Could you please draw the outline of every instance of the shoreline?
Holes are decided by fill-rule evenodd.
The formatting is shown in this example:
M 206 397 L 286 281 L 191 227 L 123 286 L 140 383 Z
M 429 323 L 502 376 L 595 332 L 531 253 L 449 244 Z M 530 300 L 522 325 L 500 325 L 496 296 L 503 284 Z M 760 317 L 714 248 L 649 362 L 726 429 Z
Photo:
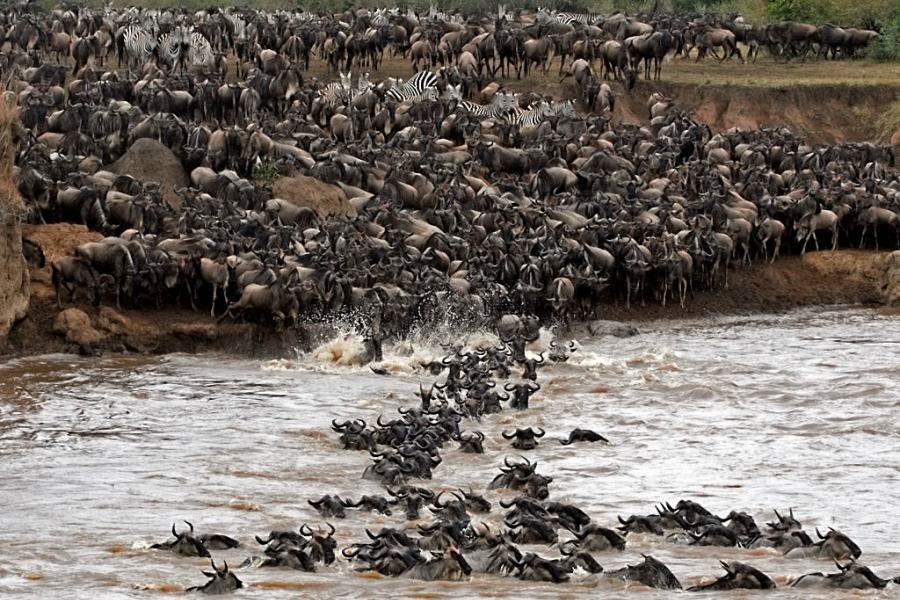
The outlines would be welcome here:
M 202 308 L 196 312 L 180 307 L 137 309 L 128 307 L 118 310 L 109 305 L 67 304 L 58 310 L 49 278 L 49 268 L 32 269 L 31 302 L 27 317 L 14 327 L 0 356 L 6 359 L 51 353 L 90 354 L 111 353 L 162 354 L 219 352 L 244 357 L 278 357 L 297 350 L 309 350 L 334 335 L 334 327 L 316 323 L 302 323 L 298 328 L 277 332 L 269 328 L 248 323 L 218 322 Z M 807 306 L 849 305 L 883 307 L 888 315 L 900 314 L 891 308 L 900 302 L 900 251 L 840 250 L 808 253 L 802 256 L 786 256 L 771 264 L 757 263 L 748 267 L 730 267 L 728 288 L 699 292 L 688 298 L 684 310 L 678 304 L 663 306 L 648 298 L 643 307 L 638 300 L 627 310 L 622 302 L 606 302 L 593 320 L 573 323 L 568 330 L 571 335 L 595 335 L 590 324 L 596 322 L 641 324 L 699 318 L 770 313 L 776 314 Z

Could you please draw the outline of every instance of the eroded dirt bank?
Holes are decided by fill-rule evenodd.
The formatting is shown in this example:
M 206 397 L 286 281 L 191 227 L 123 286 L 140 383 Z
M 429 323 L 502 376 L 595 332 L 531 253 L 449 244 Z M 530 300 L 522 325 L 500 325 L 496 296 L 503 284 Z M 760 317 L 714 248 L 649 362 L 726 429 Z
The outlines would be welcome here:
M 82 294 L 73 305 L 65 295 L 62 309 L 57 308 L 48 267 L 31 271 L 31 307 L 27 316 L 10 332 L 7 351 L 12 354 L 121 352 L 156 353 L 217 351 L 245 355 L 277 355 L 296 349 L 308 349 L 333 331 L 319 325 L 306 325 L 297 330 L 275 332 L 271 328 L 227 320 L 220 323 L 208 314 L 208 304 L 197 312 L 172 306 L 139 309 L 126 305 L 120 310 L 115 309 L 110 298 L 105 298 L 102 307 L 93 307 Z M 621 321 L 640 321 L 761 312 L 778 312 L 801 306 L 839 304 L 900 305 L 900 253 L 841 250 L 836 252 L 815 252 L 781 258 L 774 264 L 756 264 L 751 267 L 730 268 L 729 287 L 695 294 L 683 311 L 678 305 L 661 306 L 649 297 L 643 306 L 637 301 L 629 310 L 615 298 L 605 302 L 597 318 Z M 76 225 L 26 226 L 24 236 L 44 247 L 48 265 L 57 256 L 68 253 L 76 245 L 99 236 Z
M 21 240 L 21 227 L 15 219 L 0 219 L 0 351 L 2 351 L 2 341 L 16 321 L 23 318 L 28 311 L 29 301 L 29 279 L 27 265 L 22 253 Z
M 673 99 L 678 106 L 693 112 L 696 120 L 708 124 L 713 131 L 721 131 L 736 127 L 746 129 L 765 127 L 785 126 L 814 143 L 833 143 L 869 141 L 893 145 L 900 151 L 900 124 L 889 123 L 884 115 L 895 103 L 900 102 L 900 87 L 893 85 L 854 86 L 842 84 L 768 87 L 738 86 L 716 84 L 702 85 L 664 81 L 660 82 L 639 82 L 634 93 L 617 98 L 616 117 L 630 122 L 647 123 L 649 119 L 646 99 L 655 90 Z

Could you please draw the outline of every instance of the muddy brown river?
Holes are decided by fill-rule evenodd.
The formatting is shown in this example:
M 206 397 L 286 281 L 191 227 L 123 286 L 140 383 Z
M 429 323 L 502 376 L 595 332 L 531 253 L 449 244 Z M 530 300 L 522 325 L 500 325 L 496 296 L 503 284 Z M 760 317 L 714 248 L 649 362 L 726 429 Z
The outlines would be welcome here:
M 331 419 L 374 418 L 413 402 L 413 392 L 433 378 L 416 371 L 416 365 L 441 353 L 437 344 L 424 339 L 386 349 L 386 377 L 352 364 L 358 344 L 351 338 L 330 342 L 309 355 L 274 361 L 255 361 L 216 356 L 77 358 L 59 355 L 19 359 L 0 365 L 0 507 L 0 597 L 107 599 L 167 597 L 204 582 L 205 559 L 182 558 L 148 548 L 167 538 L 172 523 L 187 519 L 203 530 L 236 536 L 244 547 L 212 554 L 234 566 L 259 549 L 252 535 L 323 522 L 305 501 L 332 492 L 348 497 L 384 492 L 379 484 L 359 478 L 369 461 L 366 454 L 341 450 L 329 426 Z M 483 492 L 505 456 L 518 455 L 499 434 L 505 427 L 537 425 L 548 431 L 539 448 L 525 454 L 539 462 L 538 471 L 553 476 L 551 498 L 578 504 L 601 525 L 614 526 L 617 515 L 650 514 L 658 502 L 692 498 L 721 516 L 733 509 L 750 512 L 760 524 L 772 518 L 772 509 L 792 508 L 806 529 L 836 527 L 851 536 L 863 550 L 862 561 L 883 577 L 900 576 L 900 321 L 861 309 L 822 309 L 780 315 L 674 322 L 645 326 L 638 337 L 587 339 L 570 363 L 541 370 L 542 388 L 529 410 L 486 417 L 482 424 L 462 423 L 486 432 L 485 455 L 463 455 L 449 443 L 430 483 L 435 490 L 470 486 Z M 246 587 L 235 598 L 443 598 L 663 598 L 677 595 L 595 576 L 576 576 L 570 584 L 558 586 L 480 575 L 461 583 L 432 583 L 357 573 L 344 558 L 312 575 L 284 569 L 240 569 Z M 663 560 L 686 586 L 720 574 L 719 560 L 744 560 L 769 574 L 781 587 L 790 577 L 813 571 L 835 572 L 831 561 L 786 559 L 774 551 L 682 546 L 651 536 L 629 536 L 626 552 L 594 554 L 607 571 L 639 560 L 642 552 Z M 347 520 L 334 521 L 340 546 L 364 539 L 363 527 L 404 526 L 403 517 L 349 511 Z M 772 592 L 731 592 L 729 596 L 900 598 L 900 585 L 860 594 L 782 589 Z M 557 441 L 576 426 L 592 428 L 610 438 L 612 445 L 560 446 Z M 488 492 L 492 502 L 513 493 Z M 541 555 L 556 556 L 554 549 L 541 547 Z M 497 510 L 487 522 L 500 524 Z

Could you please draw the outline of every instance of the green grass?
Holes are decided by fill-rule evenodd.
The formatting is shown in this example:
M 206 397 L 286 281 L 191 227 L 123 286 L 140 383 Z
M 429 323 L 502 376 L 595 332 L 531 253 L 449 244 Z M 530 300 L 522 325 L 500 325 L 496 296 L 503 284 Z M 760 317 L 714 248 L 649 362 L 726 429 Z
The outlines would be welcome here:
M 877 125 L 880 133 L 886 140 L 890 140 L 892 136 L 900 127 L 900 99 L 885 108 L 884 112 L 878 120 Z

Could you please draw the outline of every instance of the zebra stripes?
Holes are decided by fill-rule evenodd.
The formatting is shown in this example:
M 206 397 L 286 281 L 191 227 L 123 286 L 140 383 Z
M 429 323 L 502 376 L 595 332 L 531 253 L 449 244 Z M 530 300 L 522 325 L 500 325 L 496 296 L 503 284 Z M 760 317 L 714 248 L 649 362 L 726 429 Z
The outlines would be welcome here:
M 433 72 L 423 70 L 418 72 L 403 84 L 393 87 L 387 92 L 386 96 L 398 102 L 408 101 L 407 100 L 415 102 L 426 100 L 436 100 L 438 93 L 437 89 L 438 81 L 437 77 Z
M 188 60 L 192 66 L 209 67 L 213 65 L 215 61 L 215 56 L 210 43 L 206 37 L 201 33 L 197 32 L 193 32 L 190 37 L 189 47 Z
M 602 21 L 603 19 L 602 15 L 591 13 L 564 13 L 556 13 L 555 17 L 559 22 L 570 25 L 577 23 L 584 25 L 594 25 Z
M 341 80 L 329 83 L 319 90 L 319 98 L 326 104 L 333 107 L 345 102 L 351 98 L 351 73 L 339 73 Z
M 483 105 L 464 100 L 458 103 L 458 107 L 466 111 L 470 114 L 481 119 L 507 120 L 517 107 L 518 102 L 514 94 L 504 92 L 500 92 L 494 95 L 490 104 Z
M 339 73 L 340 77 L 340 81 L 331 82 L 319 90 L 318 96 L 323 102 L 332 107 L 353 101 L 358 96 L 367 92 L 373 86 L 369 80 L 369 73 L 364 73 L 360 75 L 356 86 L 352 86 L 352 76 L 350 71 L 346 73 Z
M 521 127 L 536 126 L 550 118 L 558 118 L 563 117 L 574 118 L 576 115 L 573 101 L 569 100 L 568 101 L 545 103 L 547 102 L 541 102 L 526 109 L 521 109 L 517 107 L 512 110 L 509 117 L 509 122 Z
M 169 67 L 182 66 L 186 54 L 185 49 L 191 43 L 185 27 L 177 27 L 171 32 L 160 35 L 158 39 L 157 52 L 159 61 L 164 65 Z
M 134 63 L 139 66 L 149 61 L 156 53 L 158 43 L 156 37 L 148 31 L 137 25 L 131 25 L 125 31 L 123 37 L 123 42 L 124 50 L 130 64 Z

